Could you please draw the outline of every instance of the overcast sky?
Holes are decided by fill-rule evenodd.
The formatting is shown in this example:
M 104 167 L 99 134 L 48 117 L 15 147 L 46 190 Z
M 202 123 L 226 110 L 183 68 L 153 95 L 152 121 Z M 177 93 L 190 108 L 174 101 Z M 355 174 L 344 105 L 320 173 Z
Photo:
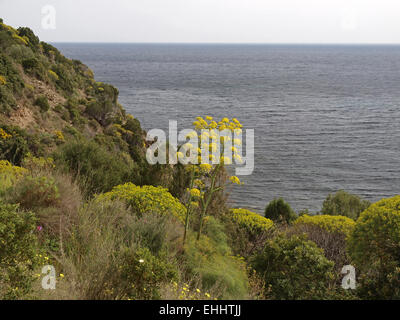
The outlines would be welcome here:
M 22 26 L 30 26 L 42 40 L 50 42 L 191 42 L 226 43 L 400 43 L 400 0 L 394 0 L 67 0 L 0 0 L 0 16 L 6 23 L 15 27 Z M 56 15 L 54 21 L 51 9 L 47 5 L 54 7 Z

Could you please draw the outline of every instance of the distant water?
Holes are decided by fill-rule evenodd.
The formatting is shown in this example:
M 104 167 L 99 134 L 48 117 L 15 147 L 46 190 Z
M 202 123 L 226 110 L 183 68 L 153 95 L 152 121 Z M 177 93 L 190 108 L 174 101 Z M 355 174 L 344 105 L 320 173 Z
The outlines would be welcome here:
M 188 128 L 195 117 L 201 115 L 211 115 L 215 117 L 236 117 L 248 128 L 256 128 L 255 172 L 251 176 L 243 178 L 245 186 L 234 188 L 231 195 L 232 204 L 253 209 L 261 213 L 267 203 L 275 197 L 284 197 L 297 210 L 308 208 L 312 211 L 320 210 L 323 201 L 328 194 L 343 188 L 372 201 L 399 194 L 400 178 L 400 46 L 300 46 L 278 45 L 177 45 L 143 44 L 55 44 L 68 57 L 80 60 L 93 69 L 97 80 L 111 83 L 120 90 L 120 103 L 140 121 L 145 129 L 167 128 L 169 119 L 178 119 L 179 128 Z

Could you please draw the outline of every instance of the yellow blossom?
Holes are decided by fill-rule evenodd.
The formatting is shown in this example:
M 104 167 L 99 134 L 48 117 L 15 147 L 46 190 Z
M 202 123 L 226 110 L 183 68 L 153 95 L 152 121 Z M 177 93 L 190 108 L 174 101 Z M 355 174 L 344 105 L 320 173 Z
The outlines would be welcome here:
M 235 176 L 232 176 L 229 178 L 232 183 L 240 185 L 241 183 L 240 179 L 239 178 Z

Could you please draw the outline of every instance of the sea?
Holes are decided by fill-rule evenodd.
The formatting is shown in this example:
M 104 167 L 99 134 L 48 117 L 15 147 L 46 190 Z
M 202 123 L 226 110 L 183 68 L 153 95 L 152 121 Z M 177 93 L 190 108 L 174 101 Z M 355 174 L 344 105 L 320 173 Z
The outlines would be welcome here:
M 127 111 L 140 121 L 144 129 L 167 129 L 169 120 L 178 120 L 178 129 L 189 128 L 197 116 L 212 116 L 218 119 L 225 117 L 240 119 L 244 129 L 255 129 L 254 171 L 251 175 L 239 177 L 245 184 L 230 189 L 229 201 L 232 206 L 250 209 L 261 214 L 269 201 L 282 196 L 296 211 L 308 209 L 312 214 L 319 211 L 325 198 L 330 194 L 342 189 L 371 201 L 400 194 L 400 46 L 346 45 L 205 44 L 139 44 L 53 43 L 66 57 L 80 60 L 94 71 L 96 80 L 112 84 L 120 90 L 119 101 Z

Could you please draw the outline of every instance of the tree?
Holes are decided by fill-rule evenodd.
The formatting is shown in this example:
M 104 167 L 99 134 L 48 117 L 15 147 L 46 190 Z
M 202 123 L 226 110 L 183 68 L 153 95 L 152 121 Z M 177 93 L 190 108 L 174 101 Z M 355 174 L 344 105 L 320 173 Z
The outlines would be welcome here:
M 296 215 L 295 213 L 287 202 L 285 202 L 282 198 L 278 198 L 271 201 L 266 207 L 264 216 L 267 218 L 272 220 L 276 222 L 283 222 L 290 223 L 296 219 Z
M 356 222 L 356 226 L 350 237 L 348 244 L 349 253 L 360 275 L 358 278 L 360 296 L 364 298 L 373 299 L 400 299 L 400 196 L 396 196 L 395 198 L 383 199 L 372 205 L 360 215 Z
M 362 212 L 370 206 L 370 202 L 366 200 L 362 200 L 359 196 L 351 194 L 343 190 L 340 190 L 333 195 L 329 193 L 328 197 L 324 201 L 321 213 L 325 215 L 339 215 L 346 216 L 355 220 L 357 219 L 361 212 Z
M 252 259 L 251 264 L 258 274 L 262 276 L 265 282 L 266 295 L 271 297 L 271 299 L 326 299 L 328 296 L 329 284 L 333 276 L 333 269 L 334 263 L 325 258 L 322 249 L 318 248 L 314 242 L 308 240 L 304 237 L 295 236 L 289 237 L 281 235 L 267 242 L 262 252 L 258 254 Z

